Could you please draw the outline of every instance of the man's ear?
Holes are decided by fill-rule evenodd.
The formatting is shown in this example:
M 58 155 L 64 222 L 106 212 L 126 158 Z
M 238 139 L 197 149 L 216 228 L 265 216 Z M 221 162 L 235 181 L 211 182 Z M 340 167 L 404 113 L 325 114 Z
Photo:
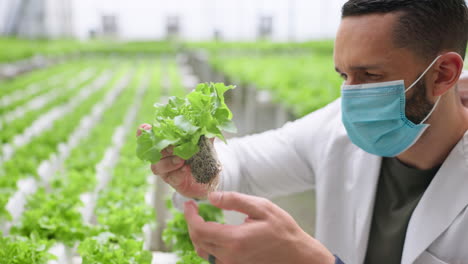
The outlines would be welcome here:
M 444 94 L 457 84 L 464 66 L 464 62 L 462 57 L 458 53 L 454 52 L 448 52 L 440 57 L 438 63 L 435 64 L 435 86 L 432 92 L 432 96 L 440 96 Z

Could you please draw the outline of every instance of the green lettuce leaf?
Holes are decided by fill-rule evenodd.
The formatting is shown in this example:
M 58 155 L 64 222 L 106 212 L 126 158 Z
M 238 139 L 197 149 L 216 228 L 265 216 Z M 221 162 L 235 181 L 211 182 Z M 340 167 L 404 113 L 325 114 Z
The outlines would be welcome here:
M 162 157 L 161 151 L 170 145 L 174 146 L 174 154 L 186 160 L 190 158 L 199 151 L 198 142 L 201 136 L 209 138 L 217 137 L 225 141 L 222 131 L 233 133 L 237 132 L 236 128 L 232 120 L 232 114 L 225 102 L 223 93 L 236 87 L 232 86 L 227 86 L 222 83 L 204 83 L 198 85 L 195 89 L 184 98 L 175 97 L 171 97 L 166 105 L 159 104 L 155 104 L 155 119 L 150 130 L 142 130 L 142 134 L 138 137 L 136 154 L 141 160 L 153 163 L 157 163 Z
M 143 249 L 143 241 L 125 237 L 126 236 L 120 236 L 109 232 L 105 232 L 93 237 L 88 237 L 78 246 L 78 253 L 81 255 L 83 264 L 102 264 L 106 263 L 121 264 L 151 264 L 152 260 L 152 253 Z

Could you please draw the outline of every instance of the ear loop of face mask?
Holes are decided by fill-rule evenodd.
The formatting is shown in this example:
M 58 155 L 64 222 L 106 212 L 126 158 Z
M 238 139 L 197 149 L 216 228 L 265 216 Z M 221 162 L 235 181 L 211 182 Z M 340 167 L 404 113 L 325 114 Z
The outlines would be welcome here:
M 405 94 L 417 84 L 426 74 L 438 60 L 443 55 L 439 55 L 429 66 L 413 84 L 405 90 Z M 442 96 L 439 96 L 434 105 L 432 109 L 429 113 L 419 124 L 422 124 L 426 122 L 430 117 L 433 113 L 437 107 L 440 101 Z

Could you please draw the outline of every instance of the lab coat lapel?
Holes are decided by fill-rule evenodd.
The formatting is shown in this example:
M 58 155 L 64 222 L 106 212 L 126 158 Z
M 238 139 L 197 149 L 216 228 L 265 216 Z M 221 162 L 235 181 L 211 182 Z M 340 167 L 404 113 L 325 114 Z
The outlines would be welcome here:
M 408 264 L 412 263 L 443 233 L 450 225 L 453 221 L 468 204 L 468 192 L 465 187 L 468 186 L 468 131 L 448 157 L 424 194 L 414 212 L 409 223 L 402 258 L 402 264 Z
M 382 162 L 382 158 L 364 152 L 361 165 L 357 184 L 358 188 L 356 191 L 357 192 L 356 199 L 353 203 L 356 207 L 355 207 L 354 223 L 350 230 L 354 230 L 354 235 L 355 241 L 352 242 L 358 246 L 354 260 L 352 263 L 363 263 L 366 253 L 369 236 L 372 220 L 376 194 L 381 167 Z

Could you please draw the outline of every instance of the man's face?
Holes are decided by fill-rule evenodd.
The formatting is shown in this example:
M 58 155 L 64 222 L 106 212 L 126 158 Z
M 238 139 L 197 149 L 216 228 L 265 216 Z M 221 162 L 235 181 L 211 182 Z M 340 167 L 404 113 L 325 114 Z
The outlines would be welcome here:
M 335 42 L 334 57 L 336 70 L 343 78 L 346 84 L 350 85 L 401 80 L 405 80 L 405 87 L 409 87 L 424 71 L 429 65 L 420 58 L 415 55 L 410 49 L 395 47 L 394 28 L 400 15 L 396 13 L 389 14 L 376 14 L 351 17 L 347 17 L 343 19 L 339 28 Z M 427 92 L 424 77 L 413 89 L 406 94 L 408 99 L 407 102 L 406 113 L 408 118 L 415 123 L 420 123 L 432 108 L 432 104 L 428 101 L 426 96 Z

